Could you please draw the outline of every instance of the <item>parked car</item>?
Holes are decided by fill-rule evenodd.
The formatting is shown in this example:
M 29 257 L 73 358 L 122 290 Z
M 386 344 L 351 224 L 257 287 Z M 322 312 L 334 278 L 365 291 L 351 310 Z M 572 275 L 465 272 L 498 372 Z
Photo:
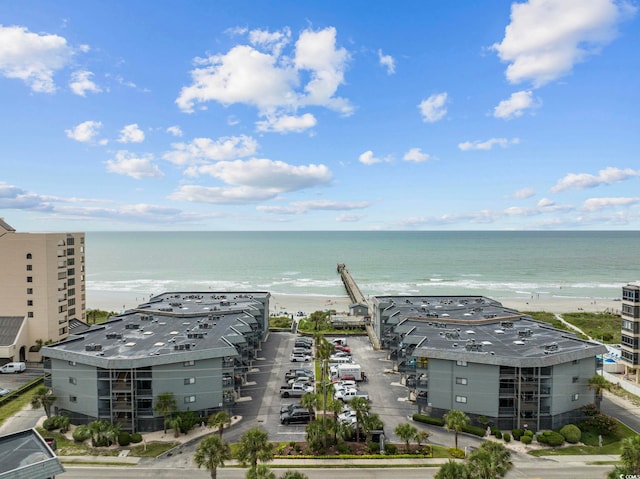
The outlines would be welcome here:
M 0 373 L 21 373 L 25 371 L 26 369 L 26 364 L 23 362 L 10 362 L 0 367 Z
M 0 396 L 5 396 L 11 393 L 11 390 L 9 389 L 4 388 L 0 388 Z
M 308 362 L 311 360 L 311 356 L 308 354 L 296 353 L 292 353 L 290 356 L 290 361 L 293 362 Z
M 352 424 L 355 424 L 357 421 L 356 416 L 356 412 L 350 409 L 338 415 L 338 421 L 340 422 L 344 422 Z
M 290 412 L 286 412 L 281 414 L 281 424 L 285 424 L 285 425 L 297 423 L 301 423 L 305 424 L 310 422 L 311 420 L 315 418 L 315 414 L 311 413 L 306 409 L 295 409 Z
M 333 346 L 336 351 L 340 351 L 351 354 L 351 350 L 348 346 L 344 346 L 342 345 L 338 344 Z
M 305 409 L 307 408 L 303 408 L 301 404 L 297 403 L 290 403 L 282 405 L 281 404 L 280 413 L 280 414 L 292 412 L 293 410 L 300 409 Z
M 298 376 L 298 377 L 290 379 L 286 382 L 291 385 L 300 383 L 298 384 L 312 385 L 314 381 L 314 377 L 302 376 Z
M 313 373 L 310 369 L 302 368 L 293 368 L 295 369 L 291 369 L 285 373 L 285 380 L 288 381 L 297 377 L 309 377 L 314 378 Z

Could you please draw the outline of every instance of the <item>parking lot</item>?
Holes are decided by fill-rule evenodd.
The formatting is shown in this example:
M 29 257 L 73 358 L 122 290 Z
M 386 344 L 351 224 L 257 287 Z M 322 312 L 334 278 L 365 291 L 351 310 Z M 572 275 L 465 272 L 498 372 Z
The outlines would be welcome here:
M 28 368 L 25 372 L 17 374 L 0 374 L 0 389 L 7 389 L 11 391 L 18 389 L 23 385 L 36 378 L 40 377 L 43 373 L 42 368 Z
M 268 432 L 271 440 L 282 441 L 300 441 L 305 439 L 305 424 L 280 425 L 280 411 L 282 406 L 292 402 L 299 402 L 299 398 L 280 398 L 280 387 L 285 384 L 285 374 L 289 369 L 298 367 L 314 369 L 313 362 L 291 362 L 289 358 L 297 335 L 289 333 L 271 333 L 269 339 L 264 343 L 262 353 L 258 360 L 254 361 L 254 369 L 248 376 L 248 382 L 242 389 L 243 396 L 235 406 L 234 411 L 243 417 L 242 425 L 236 431 L 234 435 L 238 435 L 251 427 L 260 426 Z M 401 375 L 392 371 L 392 362 L 386 359 L 386 351 L 374 351 L 367 336 L 348 337 L 348 342 L 354 362 L 360 364 L 369 381 L 360 383 L 359 389 L 369 394 L 371 409 L 371 413 L 378 414 L 383 422 L 386 437 L 391 440 L 397 440 L 393 431 L 398 424 L 405 422 L 416 411 L 413 403 L 407 401 L 408 390 L 400 384 Z

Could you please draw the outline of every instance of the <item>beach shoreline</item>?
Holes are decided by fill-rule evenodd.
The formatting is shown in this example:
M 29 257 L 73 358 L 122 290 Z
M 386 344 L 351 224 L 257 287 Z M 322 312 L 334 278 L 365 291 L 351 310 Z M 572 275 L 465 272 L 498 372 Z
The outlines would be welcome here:
M 615 299 L 570 298 L 547 295 L 533 295 L 524 297 L 491 297 L 506 307 L 521 312 L 547 312 L 557 314 L 579 312 L 609 312 L 615 314 L 620 314 L 621 302 Z M 329 297 L 325 296 L 272 294 L 270 301 L 270 314 L 283 315 L 297 315 L 301 312 L 307 315 L 316 311 L 332 310 L 339 314 L 348 314 L 351 301 L 347 295 Z M 127 310 L 133 309 L 147 301 L 149 297 L 132 292 L 96 291 L 87 291 L 87 309 L 95 309 L 113 312 L 119 314 Z M 474 296 L 467 294 L 463 296 Z

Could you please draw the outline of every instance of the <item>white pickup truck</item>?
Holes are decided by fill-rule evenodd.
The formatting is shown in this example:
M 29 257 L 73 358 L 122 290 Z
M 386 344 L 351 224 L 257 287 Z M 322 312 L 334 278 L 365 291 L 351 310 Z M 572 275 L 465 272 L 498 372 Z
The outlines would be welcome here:
M 356 397 L 360 397 L 365 399 L 369 402 L 369 397 L 368 393 L 360 391 L 354 388 L 345 388 L 347 389 L 340 390 L 335 393 L 334 397 L 336 400 L 340 400 L 344 402 L 347 402 L 351 400 Z

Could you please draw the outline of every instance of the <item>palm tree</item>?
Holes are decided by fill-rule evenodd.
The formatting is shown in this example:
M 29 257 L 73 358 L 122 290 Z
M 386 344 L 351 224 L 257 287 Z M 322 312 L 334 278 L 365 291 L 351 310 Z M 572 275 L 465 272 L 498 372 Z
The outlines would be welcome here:
M 597 411 L 599 412 L 602 400 L 603 392 L 605 390 L 610 390 L 611 384 L 602 376 L 597 374 L 588 379 L 588 385 L 589 389 L 593 390 L 595 395 L 595 402 Z
M 344 405 L 340 400 L 335 399 L 332 397 L 330 397 L 328 405 L 324 405 L 325 415 L 327 411 L 333 412 L 334 427 L 333 425 L 334 439 L 334 443 L 338 443 L 338 436 L 346 431 L 340 431 L 340 426 L 341 424 L 338 420 L 338 415 L 343 411 Z M 342 440 L 343 439 L 348 436 L 342 436 Z
M 412 425 L 408 423 L 403 423 L 398 425 L 395 429 L 395 433 L 399 438 L 405 442 L 406 452 L 409 453 L 410 451 L 410 441 L 415 438 L 418 432 L 417 428 Z
M 44 409 L 45 414 L 48 419 L 51 415 L 51 408 L 56 399 L 56 396 L 52 395 L 51 391 L 48 387 L 44 386 L 39 386 L 32 397 L 31 402 L 32 408 L 37 409 L 41 407 Z
M 245 468 L 248 464 L 254 475 L 257 471 L 258 461 L 267 462 L 273 459 L 274 451 L 274 445 L 268 441 L 268 433 L 258 428 L 253 428 L 242 435 L 238 444 L 238 448 L 236 452 L 236 457 Z
M 360 427 L 364 425 L 365 421 L 370 409 L 369 403 L 365 398 L 361 397 L 354 397 L 350 402 L 350 407 L 355 411 L 356 415 L 356 422 L 355 426 L 356 430 L 356 441 L 359 442 L 360 438 Z
M 174 430 L 174 437 L 179 437 L 180 433 L 180 429 L 182 425 L 183 421 L 182 420 L 182 416 L 181 416 L 177 414 L 173 414 L 169 419 L 165 419 L 165 427 L 167 426 L 172 429 Z
M 231 424 L 231 417 L 224 411 L 219 411 L 209 417 L 208 421 L 208 425 L 217 428 L 219 433 L 220 439 L 222 439 L 223 433 L 225 426 L 229 427 Z
M 418 447 L 421 447 L 422 443 L 427 441 L 430 436 L 430 432 L 423 430 L 419 431 L 417 431 L 414 439 L 416 440 Z
M 177 411 L 178 407 L 177 402 L 172 392 L 166 392 L 158 395 L 154 406 L 154 410 L 160 415 L 164 417 L 164 432 L 166 435 L 167 429 L 167 416 Z
M 455 431 L 455 448 L 458 449 L 458 434 L 469 422 L 469 418 L 464 412 L 457 410 L 451 410 L 444 415 L 445 424 L 447 429 Z
M 625 438 L 622 442 L 622 451 L 620 457 L 622 464 L 616 466 L 613 470 L 608 473 L 608 479 L 618 479 L 621 477 L 627 477 L 640 476 L 640 434 Z
M 375 413 L 373 414 L 367 414 L 363 421 L 363 428 L 365 433 L 367 437 L 367 441 L 371 443 L 372 437 L 372 430 L 382 430 L 384 426 L 383 422 L 380 418 L 379 414 Z
M 492 441 L 484 441 L 477 450 L 470 455 L 467 467 L 470 479 L 497 479 L 504 478 L 513 465 L 511 461 L 511 454 L 503 444 Z
M 109 446 L 114 443 L 117 436 L 120 430 L 120 427 L 111 425 L 107 420 L 97 420 L 88 424 L 88 428 L 91 435 L 91 442 L 94 447 L 100 447 Z
M 308 476 L 298 471 L 287 471 L 279 478 L 282 479 L 308 479 Z
M 246 474 L 246 479 L 277 479 L 275 473 L 270 470 L 268 466 L 264 464 L 259 464 L 254 471 L 254 469 L 249 469 Z
M 317 394 L 312 392 L 306 392 L 301 398 L 300 404 L 304 407 L 308 409 L 310 415 L 313 416 L 314 410 L 318 406 L 319 402 L 319 398 Z
M 209 436 L 200 442 L 194 458 L 194 460 L 198 468 L 203 467 L 210 471 L 211 479 L 216 479 L 217 475 L 217 468 L 220 466 L 224 466 L 224 461 L 232 458 L 230 446 L 226 443 L 222 441 L 221 437 L 213 435 L 215 436 Z
M 325 422 L 328 398 L 328 389 L 327 384 L 329 380 L 328 361 L 333 349 L 333 347 L 321 333 L 316 333 L 314 336 L 316 347 L 316 358 L 320 361 L 321 369 L 321 379 L 323 399 L 323 409 L 326 413 L 322 415 Z M 326 448 L 326 437 L 324 440 L 324 445 Z
M 321 444 L 323 447 L 326 442 L 327 431 L 326 424 L 325 420 L 312 420 L 307 426 L 305 430 L 306 432 L 306 439 L 312 449 L 319 451 Z
M 434 477 L 434 479 L 467 479 L 469 478 L 467 469 L 465 464 L 449 460 L 449 462 L 445 463 Z

